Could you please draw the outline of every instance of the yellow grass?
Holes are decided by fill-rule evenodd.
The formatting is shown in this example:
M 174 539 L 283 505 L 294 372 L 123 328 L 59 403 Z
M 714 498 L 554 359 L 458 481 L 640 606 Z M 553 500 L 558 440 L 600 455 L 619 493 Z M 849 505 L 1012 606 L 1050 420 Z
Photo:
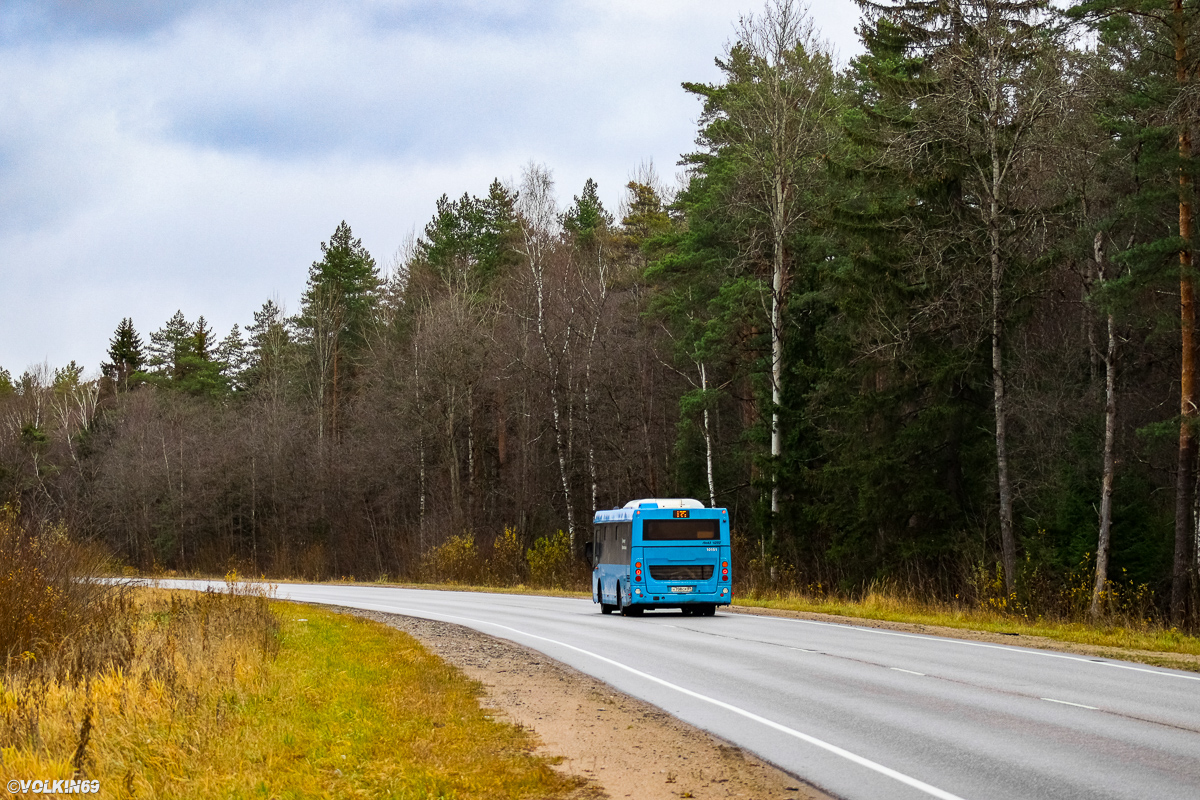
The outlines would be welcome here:
M 99 674 L 88 681 L 52 680 L 36 669 L 10 669 L 0 694 L 0 777 L 3 781 L 81 777 L 100 781 L 101 796 L 119 798 L 240 797 L 551 798 L 566 796 L 577 784 L 553 772 L 546 760 L 532 755 L 529 735 L 514 726 L 493 721 L 478 704 L 477 686 L 421 648 L 411 637 L 378 624 L 309 607 L 217 593 L 148 591 L 139 595 L 138 654 L 126 669 Z
M 1092 625 L 1087 623 L 1017 617 L 982 608 L 970 608 L 926 603 L 880 592 L 870 592 L 859 601 L 809 596 L 799 593 L 775 593 L 752 597 L 735 597 L 735 605 L 827 614 L 862 619 L 869 619 L 999 633 L 1039 636 L 1065 642 L 1154 652 L 1200 655 L 1200 638 L 1169 628 L 1157 627 L 1149 624 L 1136 628 L 1110 624 Z
M 1200 656 L 1200 638 L 1169 627 L 1148 623 L 1123 625 L 1112 621 L 1095 624 L 1041 618 L 1035 619 L 1002 612 L 993 608 L 957 606 L 927 602 L 886 591 L 871 590 L 860 600 L 792 592 L 770 592 L 735 596 L 734 604 L 740 607 L 776 609 L 826 614 L 854 619 L 870 619 L 995 633 L 1038 636 L 1062 642 L 1113 648 L 1107 655 L 1114 658 L 1128 658 L 1149 663 L 1158 663 L 1152 658 L 1122 651 L 1139 651 Z M 432 590 L 481 592 L 591 598 L 591 592 L 536 588 L 523 585 L 504 587 L 462 584 L 377 581 L 358 581 L 351 575 L 333 583 L 383 586 Z M 1200 669 L 1193 665 L 1171 661 L 1166 665 L 1189 669 Z

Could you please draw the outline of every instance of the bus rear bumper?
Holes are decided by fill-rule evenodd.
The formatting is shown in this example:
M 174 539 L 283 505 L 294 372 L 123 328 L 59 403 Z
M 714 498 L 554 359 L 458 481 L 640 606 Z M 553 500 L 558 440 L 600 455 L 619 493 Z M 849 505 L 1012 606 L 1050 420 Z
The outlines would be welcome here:
M 681 608 L 685 606 L 731 605 L 732 599 L 732 590 L 727 586 L 712 592 L 694 592 L 677 594 L 663 591 L 653 592 L 648 589 L 635 588 L 631 599 L 633 604 L 649 609 L 660 608 Z

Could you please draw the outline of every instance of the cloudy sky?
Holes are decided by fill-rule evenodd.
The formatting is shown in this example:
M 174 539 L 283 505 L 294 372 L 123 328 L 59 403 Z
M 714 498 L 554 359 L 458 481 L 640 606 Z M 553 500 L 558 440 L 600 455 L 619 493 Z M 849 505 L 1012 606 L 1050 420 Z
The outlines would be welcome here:
M 761 10 L 762 0 L 574 0 L 570 2 L 377 0 L 268 2 L 245 0 L 3 0 L 0 13 L 0 365 L 16 375 L 35 364 L 63 365 L 73 359 L 95 374 L 120 318 L 131 317 L 144 340 L 178 308 L 191 320 L 203 314 L 222 337 L 235 322 L 245 326 L 269 297 L 293 312 L 319 246 L 344 218 L 382 266 L 390 263 L 407 235 L 427 223 L 439 195 L 483 194 L 492 179 L 514 180 L 531 160 L 549 166 L 564 204 L 593 176 L 609 209 L 616 210 L 624 183 L 647 161 L 672 183 L 679 155 L 692 149 L 700 103 L 680 88 L 681 81 L 716 81 L 713 60 L 731 38 L 738 15 Z M 852 0 L 813 0 L 811 16 L 843 60 L 857 52 Z

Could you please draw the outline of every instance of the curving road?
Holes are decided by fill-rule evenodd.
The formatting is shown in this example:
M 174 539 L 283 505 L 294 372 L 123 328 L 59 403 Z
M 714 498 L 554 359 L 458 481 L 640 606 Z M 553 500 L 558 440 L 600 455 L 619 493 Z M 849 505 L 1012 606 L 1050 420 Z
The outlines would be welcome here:
M 992 798 L 1064 800 L 1200 798 L 1200 674 L 1062 653 L 810 621 L 723 613 L 699 619 L 665 611 L 634 618 L 603 616 L 589 600 L 355 586 L 283 584 L 277 594 L 283 599 L 354 607 L 454 622 L 531 647 L 750 751 L 810 783 L 846 800 Z M 197 589 L 201 582 L 163 581 L 163 585 Z

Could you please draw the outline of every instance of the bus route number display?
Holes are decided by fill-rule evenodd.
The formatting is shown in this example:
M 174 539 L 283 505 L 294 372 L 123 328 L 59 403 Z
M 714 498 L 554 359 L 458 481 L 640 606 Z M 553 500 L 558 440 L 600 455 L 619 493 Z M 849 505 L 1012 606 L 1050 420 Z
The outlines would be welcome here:
M 674 510 L 674 518 L 689 518 L 689 510 Z

